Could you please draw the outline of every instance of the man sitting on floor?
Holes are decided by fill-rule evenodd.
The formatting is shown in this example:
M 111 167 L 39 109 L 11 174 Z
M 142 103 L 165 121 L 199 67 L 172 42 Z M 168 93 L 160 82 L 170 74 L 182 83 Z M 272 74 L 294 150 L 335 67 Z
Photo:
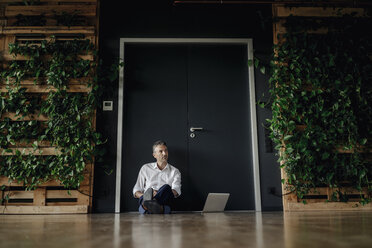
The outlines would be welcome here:
M 171 210 L 169 204 L 173 199 L 181 195 L 181 174 L 178 169 L 168 163 L 168 150 L 165 141 L 156 141 L 153 146 L 153 156 L 156 160 L 156 162 L 143 165 L 140 170 L 136 183 L 133 189 L 133 193 L 134 197 L 139 199 L 139 212 L 142 213 L 158 214 L 163 213 L 170 213 Z

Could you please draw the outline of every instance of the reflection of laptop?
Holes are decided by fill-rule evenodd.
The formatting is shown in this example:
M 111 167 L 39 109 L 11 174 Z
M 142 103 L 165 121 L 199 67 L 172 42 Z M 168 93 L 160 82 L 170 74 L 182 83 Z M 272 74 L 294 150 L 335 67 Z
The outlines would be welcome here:
M 229 193 L 209 193 L 207 198 L 202 212 L 220 212 L 224 211 L 226 204 L 230 195 Z

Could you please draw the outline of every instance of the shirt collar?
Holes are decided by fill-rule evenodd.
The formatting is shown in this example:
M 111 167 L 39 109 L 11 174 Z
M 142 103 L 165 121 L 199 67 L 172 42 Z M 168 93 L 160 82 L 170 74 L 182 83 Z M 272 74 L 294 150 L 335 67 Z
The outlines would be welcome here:
M 160 170 L 157 165 L 157 162 L 156 162 L 154 163 L 153 164 L 153 168 L 156 169 Z M 167 163 L 167 164 L 162 171 L 166 170 L 169 166 L 169 163 Z

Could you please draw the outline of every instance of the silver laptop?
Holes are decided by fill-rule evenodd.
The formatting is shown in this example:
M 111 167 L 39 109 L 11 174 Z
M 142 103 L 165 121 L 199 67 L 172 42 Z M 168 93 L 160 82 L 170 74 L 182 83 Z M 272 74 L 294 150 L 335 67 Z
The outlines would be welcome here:
M 230 195 L 229 193 L 209 193 L 207 198 L 202 212 L 220 212 L 224 211 L 226 204 Z

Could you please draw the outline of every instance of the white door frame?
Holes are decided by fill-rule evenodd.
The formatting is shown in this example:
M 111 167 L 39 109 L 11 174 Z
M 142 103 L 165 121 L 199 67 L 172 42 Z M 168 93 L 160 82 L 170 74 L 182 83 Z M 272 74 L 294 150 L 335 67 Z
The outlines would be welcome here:
M 257 129 L 256 103 L 254 69 L 253 65 L 247 65 L 248 67 L 249 91 L 250 121 L 251 125 L 251 137 L 253 168 L 254 189 L 255 201 L 255 211 L 261 211 L 261 193 L 260 184 L 259 161 Z M 248 60 L 253 60 L 253 43 L 252 39 L 216 38 L 120 38 L 120 60 L 124 61 L 125 44 L 132 43 L 165 43 L 174 44 L 181 43 L 188 44 L 186 43 L 207 44 L 241 44 L 247 46 Z M 118 101 L 118 114 L 117 147 L 116 172 L 116 182 L 115 205 L 115 212 L 120 214 L 121 186 L 122 161 L 123 121 L 124 88 L 124 68 L 121 66 L 119 74 Z

